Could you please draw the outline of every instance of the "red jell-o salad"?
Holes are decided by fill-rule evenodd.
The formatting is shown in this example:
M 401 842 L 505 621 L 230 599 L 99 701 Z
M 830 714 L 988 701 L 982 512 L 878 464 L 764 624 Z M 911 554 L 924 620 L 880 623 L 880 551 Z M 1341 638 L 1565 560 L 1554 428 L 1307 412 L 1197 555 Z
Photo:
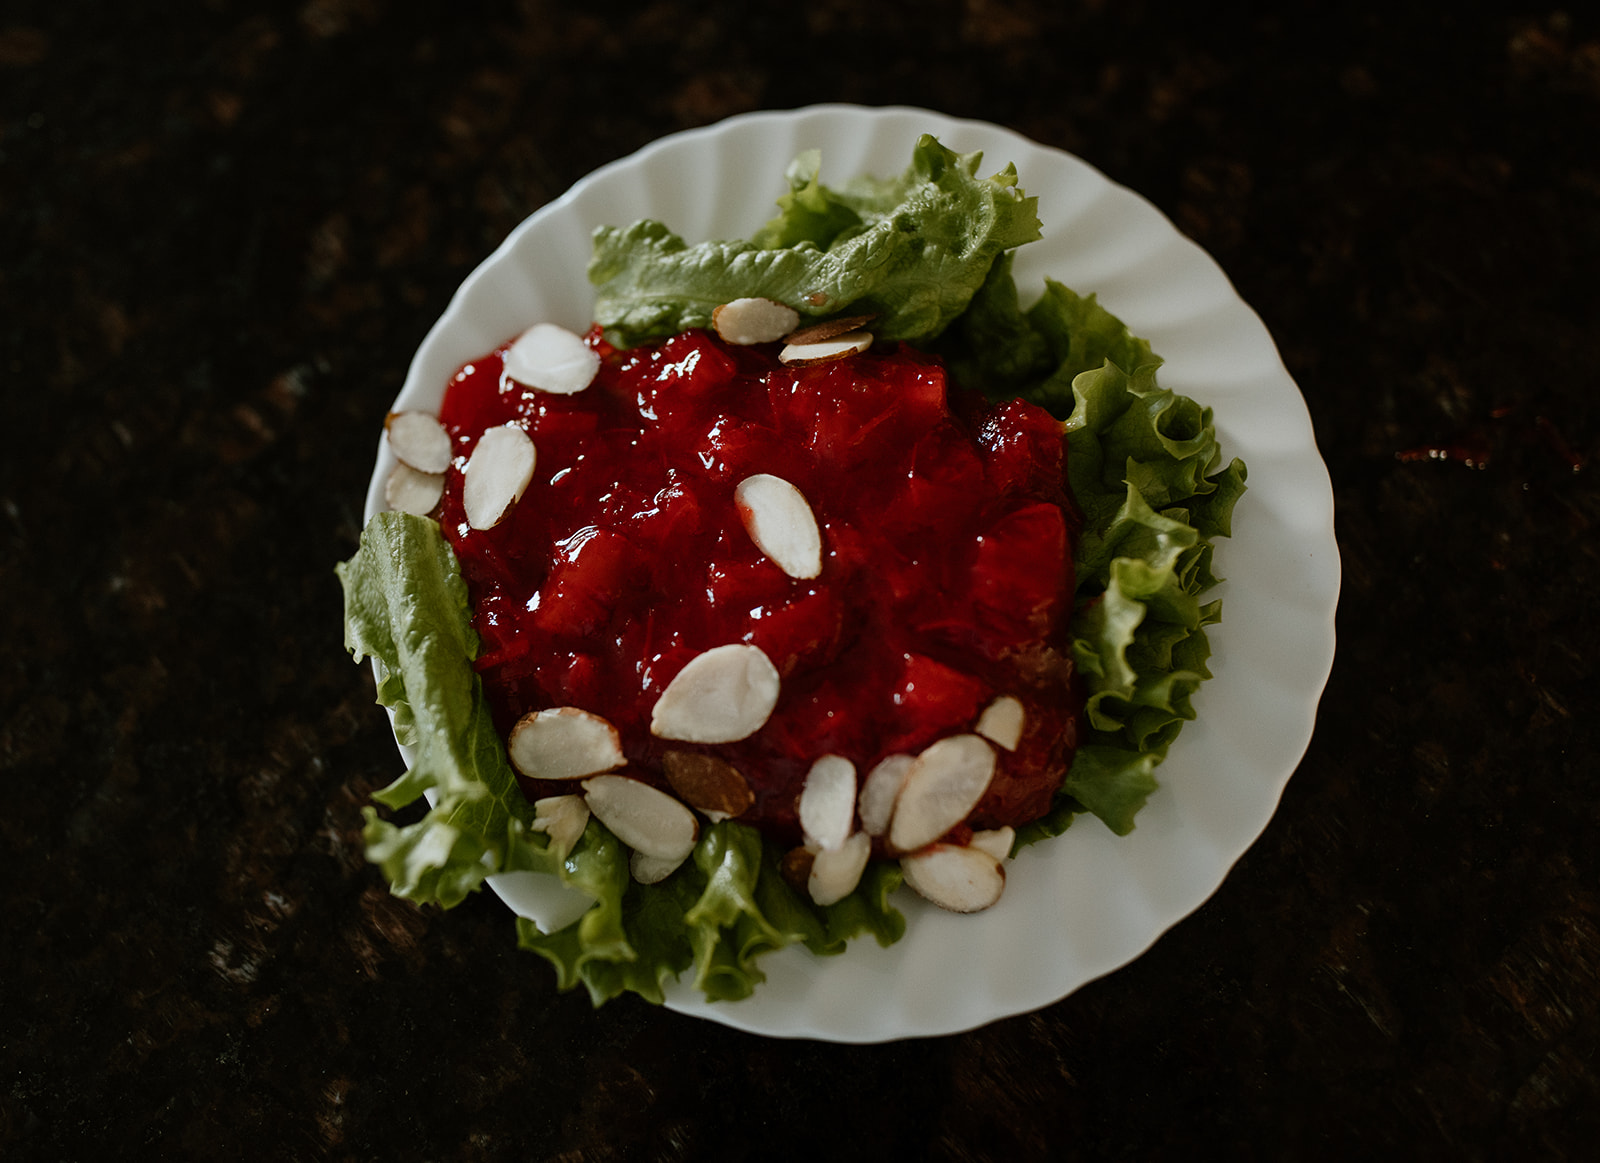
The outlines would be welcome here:
M 1065 635 L 1073 588 L 1070 547 L 1080 519 L 1065 492 L 1062 425 L 1041 408 L 1018 400 L 996 405 L 950 387 L 941 361 L 893 342 L 804 367 L 779 362 L 779 344 L 737 345 L 699 328 L 654 345 L 618 353 L 594 329 L 584 341 L 598 357 L 593 383 L 569 395 L 520 384 L 505 368 L 508 345 L 469 363 L 453 378 L 439 413 L 457 466 L 467 466 L 483 434 L 508 425 L 524 431 L 537 451 L 537 467 L 519 500 L 491 528 L 474 529 L 462 506 L 468 472 L 448 471 L 438 517 L 468 585 L 483 649 L 476 661 L 498 729 L 508 738 L 525 715 L 558 707 L 583 711 L 616 729 L 622 760 L 603 767 L 673 793 L 672 767 L 710 757 L 748 787 L 749 805 L 735 815 L 791 848 L 807 846 L 798 811 L 809 771 L 823 757 L 842 757 L 860 780 L 893 757 L 914 758 L 944 737 L 974 734 L 993 763 L 978 800 L 939 836 L 965 844 L 971 833 L 1026 823 L 1047 810 L 1071 760 L 1076 714 Z M 780 679 L 776 704 L 748 736 L 717 743 L 687 741 L 652 731 L 652 713 L 677 675 L 698 656 L 729 643 L 756 647 Z M 758 544 L 738 492 L 748 481 L 786 483 L 814 520 L 821 553 L 815 575 L 793 577 Z M 569 779 L 547 780 L 536 757 L 519 773 L 530 800 L 580 791 Z M 885 828 L 870 841 L 879 856 L 894 853 Z
M 518 944 L 550 960 L 562 988 L 582 983 L 597 1004 L 625 990 L 661 1002 L 666 981 L 685 972 L 711 1001 L 744 998 L 763 980 L 759 957 L 791 942 L 831 955 L 863 933 L 887 946 L 906 930 L 895 899 L 902 883 L 947 910 L 976 912 L 999 901 L 1013 848 L 1058 834 L 1085 811 L 1120 835 L 1131 827 L 1208 671 L 1212 538 L 1226 535 L 1246 470 L 1222 457 L 1209 409 L 1157 385 L 1155 353 L 1094 300 L 1053 281 L 1024 309 L 1011 276 L 1011 250 L 1040 236 L 1036 208 L 1011 167 L 980 178 L 980 154 L 957 155 L 924 135 L 901 176 L 822 186 L 814 152 L 790 165 L 779 215 L 749 239 L 688 244 L 658 221 L 595 229 L 589 270 L 596 323 L 585 336 L 540 322 L 458 369 L 436 414 L 391 414 L 386 438 L 398 461 L 356 555 L 341 565 L 347 649 L 375 661 L 379 701 L 389 707 L 409 768 L 366 809 L 366 851 L 400 897 L 451 908 L 491 877 L 528 875 L 567 896 L 518 904 Z

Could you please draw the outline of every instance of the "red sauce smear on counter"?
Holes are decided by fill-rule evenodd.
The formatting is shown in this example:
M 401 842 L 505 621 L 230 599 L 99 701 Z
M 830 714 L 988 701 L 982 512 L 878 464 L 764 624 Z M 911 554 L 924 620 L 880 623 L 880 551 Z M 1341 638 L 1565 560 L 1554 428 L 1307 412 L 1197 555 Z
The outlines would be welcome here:
M 661 755 L 676 748 L 710 752 L 739 768 L 754 789 L 755 803 L 741 818 L 787 843 L 798 842 L 795 800 L 813 761 L 829 753 L 851 759 L 861 779 L 885 755 L 917 752 L 944 736 L 969 732 L 991 699 L 1009 693 L 1024 704 L 1024 733 L 1014 752 L 999 748 L 995 779 L 966 824 L 976 829 L 1028 822 L 1047 811 L 1075 751 L 1078 710 L 1067 629 L 1075 586 L 1071 551 L 1082 521 L 1065 488 L 1065 444 L 1060 423 L 1036 405 L 1015 401 L 994 405 L 949 383 L 941 361 L 907 346 L 881 342 L 863 354 L 807 368 L 782 365 L 775 344 L 738 348 L 698 329 L 649 347 L 614 351 L 595 330 L 585 338 L 603 357 L 595 383 L 571 397 L 537 392 L 503 374 L 503 347 L 465 365 L 450 382 L 440 414 L 456 450 L 439 513 L 469 589 L 482 649 L 476 665 L 502 735 L 527 711 L 575 706 L 605 717 L 620 730 L 630 775 L 666 788 Z M 668 682 L 697 654 L 732 641 L 752 643 L 767 653 L 782 677 L 780 700 L 766 724 L 746 740 L 707 747 L 650 736 L 650 711 Z M 788 577 L 750 540 L 734 502 L 734 486 L 753 473 L 772 473 L 794 484 L 810 503 L 823 537 L 823 572 L 809 581 Z M 471 530 L 462 512 L 462 468 L 483 431 L 510 421 L 525 428 L 537 448 L 536 474 L 523 497 L 493 530 Z M 576 790 L 574 785 L 522 779 L 530 798 Z

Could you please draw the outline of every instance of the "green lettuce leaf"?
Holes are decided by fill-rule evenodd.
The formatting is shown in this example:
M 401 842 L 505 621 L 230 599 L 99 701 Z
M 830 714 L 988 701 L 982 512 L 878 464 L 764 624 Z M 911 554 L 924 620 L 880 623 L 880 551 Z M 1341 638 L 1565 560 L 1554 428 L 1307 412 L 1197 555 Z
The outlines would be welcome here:
M 602 227 L 595 230 L 588 278 L 597 286 L 595 316 L 612 342 L 624 348 L 710 324 L 714 308 L 737 297 L 760 296 L 787 304 L 806 317 L 872 313 L 874 332 L 884 339 L 927 339 L 938 335 L 965 309 L 1002 253 L 1040 236 L 1035 199 L 1023 195 L 1012 167 L 985 179 L 976 176 L 981 154 L 957 155 L 924 134 L 904 175 L 891 182 L 861 183 L 836 194 L 819 185 L 813 161 L 803 156 L 789 171 L 790 193 L 780 202 L 781 214 L 752 241 L 710 241 L 691 246 L 659 222 L 644 220 L 626 228 Z

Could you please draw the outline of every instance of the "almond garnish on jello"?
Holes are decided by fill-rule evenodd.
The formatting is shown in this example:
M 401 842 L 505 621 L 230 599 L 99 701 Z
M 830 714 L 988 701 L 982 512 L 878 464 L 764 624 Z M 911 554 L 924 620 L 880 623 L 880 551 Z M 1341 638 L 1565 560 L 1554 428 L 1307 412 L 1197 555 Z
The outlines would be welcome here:
M 1000 828 L 974 832 L 969 842 L 969 846 L 987 852 L 997 860 L 1007 860 L 1015 843 L 1015 830 L 1008 825 Z
M 797 803 L 797 815 L 807 846 L 819 850 L 839 848 L 849 836 L 854 818 L 856 797 L 855 767 L 848 759 L 837 755 L 825 755 L 814 762 L 808 772 Z
M 629 871 L 632 878 L 642 884 L 654 884 L 666 879 L 684 863 L 684 858 L 674 859 L 666 859 L 652 856 L 640 850 L 633 850 L 629 858 Z
M 799 315 L 794 309 L 770 299 L 754 297 L 737 299 L 717 307 L 712 311 L 712 326 L 725 342 L 743 346 L 772 342 L 784 337 L 794 330 L 799 321 Z
M 856 888 L 867 865 L 871 851 L 871 838 L 864 832 L 853 832 L 839 847 L 823 849 L 814 855 L 807 879 L 807 890 L 813 901 L 820 906 L 832 905 L 850 894 Z
M 422 516 L 431 513 L 438 505 L 443 493 L 445 481 L 443 473 L 423 473 L 402 461 L 393 468 L 385 483 L 385 502 L 390 510 Z
M 896 802 L 887 837 L 890 848 L 900 852 L 913 852 L 939 838 L 966 818 L 987 790 L 995 770 L 996 756 L 989 743 L 979 736 L 967 734 L 943 738 L 920 753 L 908 772 Z
M 1008 751 L 1015 751 L 1020 741 L 1024 724 L 1024 709 L 1022 703 L 1013 696 L 1004 695 L 997 698 L 987 706 L 980 716 L 975 728 L 975 732 Z
M 562 856 L 570 853 L 585 829 L 590 815 L 588 804 L 582 795 L 568 794 L 542 798 L 533 802 L 535 818 L 531 826 L 533 830 L 545 832 Z
M 748 781 L 735 766 L 714 756 L 697 752 L 672 750 L 665 753 L 661 759 L 667 780 L 679 797 L 714 821 L 740 816 L 754 803 L 754 795 Z
M 426 412 L 411 410 L 389 413 L 385 423 L 387 440 L 398 459 L 418 472 L 426 474 L 442 474 L 449 465 L 451 457 L 451 442 L 448 434 L 435 416 Z
M 670 795 L 648 784 L 624 775 L 599 775 L 583 782 L 585 798 L 592 813 L 621 840 L 635 851 L 664 862 L 681 863 L 693 849 L 699 833 L 699 826 L 694 813 Z
M 847 317 L 842 317 L 810 324 L 805 327 L 794 330 L 783 336 L 788 345 L 804 346 L 828 340 L 863 329 L 877 317 L 873 313 Z
M 871 836 L 881 836 L 887 831 L 894 807 L 906 777 L 915 762 L 915 756 L 897 753 L 886 757 L 873 767 L 862 782 L 858 802 L 858 814 L 864 831 Z
M 523 716 L 513 728 L 508 741 L 509 758 L 518 771 L 531 778 L 550 780 L 579 779 L 615 770 L 626 763 L 619 734 L 614 726 L 601 717 L 575 707 L 561 707 L 537 711 Z
M 473 529 L 482 530 L 492 528 L 502 520 L 508 509 L 520 499 L 531 480 L 536 461 L 536 450 L 527 433 L 513 423 L 488 429 L 479 440 L 464 470 L 462 502 L 468 522 Z
M 798 579 L 816 578 L 821 572 L 821 535 L 808 501 L 793 484 L 775 475 L 762 473 L 745 478 L 735 488 L 735 501 L 745 528 L 759 549 L 789 576 Z
M 788 343 L 780 352 L 779 359 L 783 364 L 802 367 L 835 361 L 865 351 L 873 342 L 872 333 L 865 331 L 852 331 L 836 337 L 803 343 Z
M 567 395 L 582 391 L 592 383 L 600 365 L 599 355 L 576 334 L 553 324 L 539 323 L 529 328 L 514 341 L 504 355 L 505 374 L 517 382 L 547 393 Z
M 714 648 L 697 655 L 669 683 L 653 707 L 650 732 L 657 737 L 696 743 L 726 743 L 745 739 L 761 728 L 770 716 L 779 696 L 780 676 L 765 652 L 752 645 L 733 643 Z
M 939 843 L 902 857 L 901 863 L 907 885 L 933 904 L 953 912 L 970 913 L 988 908 L 998 901 L 1004 889 L 1005 871 L 1000 861 L 980 848 Z

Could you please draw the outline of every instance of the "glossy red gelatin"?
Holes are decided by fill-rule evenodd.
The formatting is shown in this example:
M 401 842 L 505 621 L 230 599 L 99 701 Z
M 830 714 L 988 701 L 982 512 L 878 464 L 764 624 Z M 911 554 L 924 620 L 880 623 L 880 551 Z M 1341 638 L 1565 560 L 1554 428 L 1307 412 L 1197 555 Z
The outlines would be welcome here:
M 885 755 L 917 752 L 944 736 L 970 731 L 991 699 L 1009 693 L 1025 706 L 1024 732 L 1014 752 L 999 748 L 995 778 L 967 822 L 973 829 L 1024 823 L 1047 811 L 1075 749 L 1077 712 L 1067 630 L 1074 584 L 1071 550 L 1081 521 L 1065 489 L 1065 444 L 1058 420 L 1020 400 L 994 406 L 949 384 L 942 362 L 907 346 L 884 343 L 848 359 L 800 369 L 779 364 L 776 345 L 739 348 L 697 329 L 650 347 L 614 352 L 595 331 L 586 338 L 603 356 L 596 382 L 575 396 L 550 395 L 519 385 L 503 373 L 503 347 L 461 368 L 448 387 L 440 416 L 456 447 L 439 515 L 469 588 L 483 649 L 476 664 L 501 733 L 529 710 L 576 706 L 603 716 L 620 730 L 631 775 L 665 787 L 661 756 L 674 748 L 712 752 L 737 767 L 753 787 L 755 803 L 741 818 L 792 844 L 798 840 L 794 803 L 811 763 L 829 753 L 849 758 L 862 778 Z M 737 743 L 703 746 L 657 740 L 649 732 L 651 710 L 666 685 L 697 653 L 729 642 L 755 643 L 769 656 L 783 678 L 779 701 L 765 727 Z M 789 578 L 752 543 L 734 503 L 735 485 L 753 473 L 771 473 L 792 482 L 808 500 L 822 533 L 823 569 L 815 580 Z M 462 515 L 462 468 L 484 430 L 507 422 L 524 426 L 538 450 L 534 477 L 524 496 L 496 528 L 472 531 Z M 573 790 L 569 785 L 523 780 L 530 798 Z

